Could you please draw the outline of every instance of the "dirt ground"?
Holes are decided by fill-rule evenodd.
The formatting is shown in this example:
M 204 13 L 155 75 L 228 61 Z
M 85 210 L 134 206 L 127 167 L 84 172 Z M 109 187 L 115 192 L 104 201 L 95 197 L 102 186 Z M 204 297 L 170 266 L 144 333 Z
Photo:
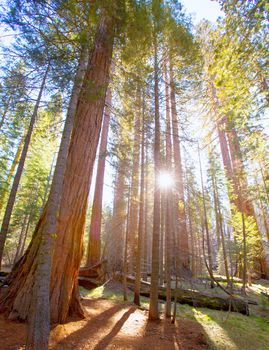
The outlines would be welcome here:
M 207 341 L 202 328 L 199 323 L 189 320 L 178 320 L 174 326 L 167 320 L 163 319 L 157 322 L 147 322 L 147 311 L 139 309 L 130 304 L 122 304 L 100 298 L 98 299 L 84 299 L 83 302 L 87 311 L 87 317 L 83 320 L 70 319 L 65 325 L 58 325 L 53 328 L 51 333 L 50 350 L 65 350 L 69 349 L 84 350 L 118 349 L 161 350 L 177 349 L 178 350 L 199 350 L 208 349 Z M 20 350 L 24 349 L 25 334 L 25 325 L 21 323 L 15 323 L 7 320 L 1 314 L 0 319 L 0 350 Z

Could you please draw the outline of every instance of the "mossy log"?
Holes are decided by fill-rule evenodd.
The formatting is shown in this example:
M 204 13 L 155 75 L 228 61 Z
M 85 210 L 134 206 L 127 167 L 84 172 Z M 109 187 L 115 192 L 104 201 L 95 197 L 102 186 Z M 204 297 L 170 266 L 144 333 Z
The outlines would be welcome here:
M 238 297 L 220 296 L 211 295 L 208 293 L 202 293 L 197 291 L 185 289 L 177 289 L 177 301 L 182 304 L 187 304 L 196 307 L 204 307 L 212 309 L 219 310 L 228 311 L 228 310 L 240 313 L 245 315 L 249 315 L 248 303 L 244 300 Z M 141 281 L 141 290 L 140 295 L 148 297 L 150 296 L 150 282 Z M 166 300 L 166 287 L 159 287 L 159 300 Z M 127 284 L 132 288 L 134 284 L 134 278 L 131 276 L 127 276 Z M 172 300 L 174 293 L 174 289 L 172 289 Z
M 214 277 L 214 280 L 218 282 L 228 283 L 227 278 L 223 277 Z M 206 282 L 211 281 L 211 278 L 209 277 L 198 277 L 197 279 L 202 282 Z M 233 282 L 240 283 L 244 282 L 243 281 L 242 279 L 235 277 L 233 277 Z

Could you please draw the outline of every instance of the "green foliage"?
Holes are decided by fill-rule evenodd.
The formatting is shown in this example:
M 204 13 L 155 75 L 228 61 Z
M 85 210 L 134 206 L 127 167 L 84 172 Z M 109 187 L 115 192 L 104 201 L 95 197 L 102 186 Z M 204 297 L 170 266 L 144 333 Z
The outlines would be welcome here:
M 35 130 L 33 134 L 24 170 L 12 215 L 12 219 L 7 242 L 6 254 L 13 260 L 18 244 L 19 238 L 23 224 L 24 218 L 28 218 L 29 222 L 29 226 L 27 242 L 31 239 L 31 235 L 39 218 L 41 211 L 45 204 L 49 186 L 51 181 L 51 174 L 52 164 L 55 159 L 55 154 L 58 148 L 59 134 L 61 127 L 60 123 L 62 116 L 62 106 L 61 95 L 56 94 L 48 104 L 48 108 L 44 109 L 39 112 Z
M 247 256 L 248 269 L 252 269 L 254 266 L 254 260 L 258 257 L 262 257 L 262 251 L 260 241 L 260 235 L 256 223 L 255 219 L 253 217 L 244 215 L 246 236 Z M 243 250 L 243 232 L 242 213 L 235 208 L 233 208 L 232 215 L 230 223 L 233 228 L 234 232 L 234 236 L 236 243 L 236 255 L 241 257 L 244 255 Z

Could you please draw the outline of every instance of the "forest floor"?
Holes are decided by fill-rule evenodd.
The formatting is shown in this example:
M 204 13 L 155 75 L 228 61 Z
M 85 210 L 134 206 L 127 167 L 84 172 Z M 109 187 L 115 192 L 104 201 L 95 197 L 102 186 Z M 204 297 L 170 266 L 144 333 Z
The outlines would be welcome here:
M 268 305 L 263 302 L 251 309 L 251 316 L 245 316 L 237 313 L 212 310 L 204 308 L 196 308 L 186 305 L 179 305 L 177 309 L 177 320 L 174 326 L 169 320 L 162 318 L 157 322 L 147 322 L 148 298 L 141 298 L 142 308 L 137 308 L 130 302 L 123 302 L 121 284 L 114 282 L 110 282 L 89 292 L 82 288 L 83 303 L 87 312 L 87 317 L 83 320 L 79 320 L 70 318 L 66 324 L 54 326 L 51 333 L 50 350 L 61 350 L 74 349 L 78 350 L 125 349 L 157 350 L 162 349 L 167 350 L 171 349 L 188 350 L 269 350 L 269 318 Z M 0 319 L 0 350 L 20 350 L 24 349 L 26 329 L 25 324 L 7 321 L 1 314 Z M 260 283 L 253 286 L 252 297 L 255 297 L 255 291 L 264 286 Z M 132 301 L 132 294 L 130 290 L 128 299 Z M 165 303 L 161 303 L 162 310 Z

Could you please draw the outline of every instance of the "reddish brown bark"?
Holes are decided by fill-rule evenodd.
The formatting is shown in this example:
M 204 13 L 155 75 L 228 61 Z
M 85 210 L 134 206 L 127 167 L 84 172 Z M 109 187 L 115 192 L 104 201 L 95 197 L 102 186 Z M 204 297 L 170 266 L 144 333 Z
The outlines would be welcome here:
M 155 320 L 159 318 L 158 301 L 159 272 L 159 251 L 160 229 L 160 189 L 158 183 L 158 176 L 160 169 L 160 125 L 159 102 L 158 59 L 158 52 L 157 35 L 155 32 L 154 37 L 154 97 L 155 119 L 154 152 L 154 197 L 153 220 L 152 246 L 151 269 L 150 305 L 149 306 L 149 320 Z
M 129 238 L 130 242 L 129 247 L 130 251 L 129 252 L 129 272 L 133 274 L 134 268 L 134 260 L 136 248 L 136 244 L 138 231 L 138 220 L 139 198 L 139 192 L 138 188 L 139 180 L 139 163 L 140 141 L 141 137 L 140 122 L 140 117 L 141 119 L 140 113 L 136 113 L 135 118 L 134 131 L 135 135 L 134 135 L 133 158 L 132 172 L 131 191 L 130 213 L 129 232 Z M 139 100 L 139 97 L 136 99 Z
M 85 75 L 84 82 L 82 89 L 82 94 L 79 99 L 67 161 L 61 201 L 57 232 L 57 238 L 53 262 L 51 286 L 51 316 L 54 321 L 64 322 L 67 316 L 70 307 L 76 299 L 71 299 L 76 295 L 77 283 L 77 279 L 82 253 L 83 234 L 84 232 L 89 191 L 96 152 L 102 121 L 103 112 L 105 101 L 105 96 L 108 83 L 112 53 L 114 32 L 112 19 L 107 16 L 102 18 L 97 31 L 88 69 Z
M 109 127 L 110 116 L 111 96 L 111 91 L 109 88 L 108 91 L 106 101 L 106 105 L 102 130 L 99 152 L 98 165 L 96 176 L 96 180 L 91 219 L 88 248 L 87 266 L 92 266 L 96 264 L 100 261 L 101 257 L 101 234 L 102 212 L 102 203 L 103 195 L 104 179 L 105 167 L 107 144 L 108 135 Z
M 233 171 L 233 167 L 231 157 L 229 150 L 228 142 L 227 137 L 225 130 L 226 126 L 224 120 L 226 119 L 219 115 L 218 106 L 219 108 L 219 102 L 214 85 L 211 82 L 210 86 L 212 98 L 214 114 L 215 114 L 216 124 L 217 130 L 220 146 L 223 163 L 224 168 L 227 179 L 229 182 L 228 189 L 229 193 L 229 197 L 231 204 L 233 204 L 237 207 L 239 207 L 239 201 L 238 197 L 239 191 L 239 185 Z
M 255 213 L 253 205 L 251 201 L 248 197 L 248 186 L 247 179 L 245 174 L 243 161 L 238 136 L 233 124 L 228 122 L 227 116 L 221 118 L 218 112 L 219 102 L 214 85 L 211 82 L 211 91 L 213 103 L 213 107 L 216 119 L 217 128 L 220 144 L 224 167 L 226 172 L 226 175 L 229 181 L 229 197 L 230 203 L 234 205 L 239 211 L 247 216 L 251 216 L 256 221 Z M 254 264 L 254 269 L 256 273 L 264 272 L 267 276 L 269 273 L 269 267 L 263 257 L 256 257 Z M 262 240 L 260 240 L 260 247 L 262 250 Z M 243 215 L 241 220 L 244 221 Z
M 212 252 L 211 241 L 210 237 L 208 221 L 207 214 L 205 198 L 205 194 L 203 181 L 203 177 L 201 161 L 199 143 L 198 146 L 198 150 L 199 162 L 200 174 L 202 191 L 203 207 L 203 214 L 204 218 L 203 223 L 204 228 L 202 228 L 202 231 L 205 227 L 206 236 L 205 240 L 203 236 L 203 253 L 206 267 L 210 276 L 211 280 L 211 288 L 214 288 L 213 273 L 213 265 Z M 205 254 L 205 250 L 204 245 L 206 239 L 207 244 L 208 262 Z
M 171 317 L 171 279 L 172 257 L 172 234 L 173 236 L 172 227 L 173 226 L 172 219 L 172 211 L 173 211 L 171 206 L 172 190 L 171 188 L 164 189 L 165 193 L 166 204 L 165 221 L 165 241 L 166 259 L 165 268 L 166 290 L 166 304 L 165 311 L 166 317 Z M 171 110 L 170 105 L 169 86 L 167 70 L 167 62 L 165 62 L 164 69 L 165 89 L 166 111 L 166 149 L 165 147 L 166 155 L 166 169 L 170 174 L 172 171 L 172 154 L 171 131 L 171 121 L 170 112 Z
M 252 216 L 255 220 L 255 215 L 254 208 L 251 202 L 247 197 L 247 191 L 248 185 L 245 172 L 244 171 L 244 166 L 241 154 L 240 146 L 237 134 L 234 128 L 232 127 L 225 133 L 227 134 L 233 169 L 233 171 L 235 178 L 240 180 L 240 185 L 238 184 L 240 190 L 241 190 L 241 194 L 242 204 L 244 212 L 247 216 Z M 237 197 L 239 197 L 239 193 L 237 193 Z
M 118 165 L 115 187 L 113 209 L 113 214 L 111 222 L 110 233 L 108 245 L 108 266 L 111 272 L 121 271 L 123 266 L 124 242 L 124 231 L 126 212 L 126 204 L 124 199 L 125 185 L 126 164 L 125 159 L 120 159 Z M 128 224 L 128 238 L 129 236 L 129 222 Z
M 184 194 L 183 171 L 181 155 L 180 142 L 178 124 L 176 105 L 175 88 L 174 84 L 173 71 L 173 66 L 170 60 L 170 88 L 172 120 L 173 142 L 173 149 L 176 183 L 176 188 L 178 195 L 178 207 L 179 229 L 179 237 L 180 263 L 182 267 L 188 270 L 190 269 L 189 248 L 188 238 L 188 234 L 186 222 L 185 203 Z
M 128 242 L 129 234 L 128 236 L 129 228 L 129 220 L 130 200 L 130 186 L 128 192 L 127 205 L 126 224 L 124 242 L 124 247 L 123 266 L 123 297 L 124 301 L 127 301 L 128 300 L 127 291 L 127 283 L 128 263 Z
M 137 246 L 136 259 L 136 276 L 135 280 L 134 299 L 134 304 L 140 305 L 140 298 L 141 276 L 141 268 L 142 250 L 142 246 L 144 231 L 144 177 L 145 173 L 144 164 L 145 157 L 144 146 L 145 141 L 144 126 L 144 101 L 143 99 L 142 114 L 142 129 L 141 152 L 141 168 L 140 185 L 140 189 L 139 212 L 139 218 Z
M 73 133 L 68 154 L 58 220 L 57 235 L 55 244 L 52 271 L 51 288 L 51 318 L 53 322 L 64 322 L 69 311 L 76 311 L 81 316 L 82 312 L 77 292 L 77 278 L 82 251 L 82 241 L 85 222 L 88 195 L 92 172 L 101 126 L 105 97 L 109 76 L 109 70 L 112 53 L 114 29 L 112 19 L 108 17 L 103 17 L 98 27 L 94 43 L 94 47 L 91 54 L 76 112 Z M 9 278 L 10 286 L 0 300 L 0 307 L 8 309 L 12 318 L 27 319 L 34 280 L 33 276 L 37 265 L 37 255 L 41 241 L 41 237 L 46 217 L 46 207 L 36 227 L 33 239 L 25 254 L 15 267 Z

